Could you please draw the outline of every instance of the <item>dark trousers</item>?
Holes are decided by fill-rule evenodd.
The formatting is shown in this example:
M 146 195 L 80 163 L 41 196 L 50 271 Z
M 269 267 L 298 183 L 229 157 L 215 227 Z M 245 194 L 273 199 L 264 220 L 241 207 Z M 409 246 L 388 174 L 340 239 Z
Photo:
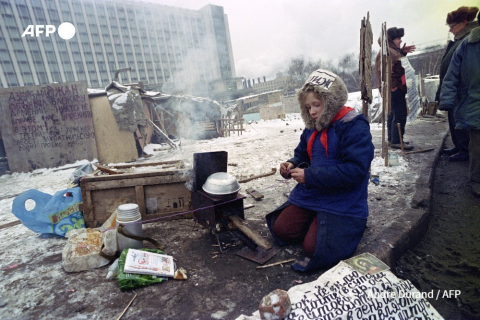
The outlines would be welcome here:
M 311 258 L 315 253 L 317 238 L 318 221 L 316 213 L 313 211 L 301 208 L 294 205 L 288 205 L 280 214 L 274 223 L 273 230 L 274 234 L 281 240 L 285 242 L 298 243 L 302 243 L 307 256 Z
M 453 114 L 453 110 L 448 110 L 448 119 L 449 129 L 451 134 L 451 138 L 454 145 L 460 153 L 463 153 L 468 154 L 468 153 L 469 147 L 468 149 L 470 139 L 469 130 L 461 129 L 455 129 L 455 119 Z
M 388 140 L 391 144 L 400 144 L 400 136 L 398 130 L 397 123 L 401 123 L 400 124 L 401 133 L 403 141 L 403 136 L 405 132 L 405 128 L 407 117 L 407 109 L 405 97 L 405 93 L 398 89 L 391 93 L 391 111 L 389 115 L 387 120 Z
M 476 129 L 469 130 L 470 139 L 469 158 L 470 164 L 469 168 L 470 174 L 470 181 L 474 183 L 480 184 L 480 130 Z

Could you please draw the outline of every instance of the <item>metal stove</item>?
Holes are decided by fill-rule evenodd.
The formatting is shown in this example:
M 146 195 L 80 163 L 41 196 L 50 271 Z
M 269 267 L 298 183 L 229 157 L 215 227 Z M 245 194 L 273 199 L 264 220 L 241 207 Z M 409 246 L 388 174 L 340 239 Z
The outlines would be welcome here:
M 192 203 L 195 210 L 194 215 L 194 220 L 208 229 L 213 233 L 218 233 L 218 224 L 225 225 L 228 216 L 233 215 L 238 216 L 244 220 L 244 209 L 243 200 L 245 197 L 241 194 L 237 193 L 234 198 L 227 198 L 220 196 L 212 196 L 203 191 L 202 187 L 206 180 L 211 174 L 219 172 L 227 172 L 228 153 L 224 151 L 217 152 L 195 153 L 193 167 L 194 175 L 194 179 L 192 197 Z
M 227 172 L 228 158 L 228 153 L 224 151 L 219 151 L 215 152 L 194 153 L 193 157 L 194 161 L 193 165 L 194 177 L 193 181 L 192 202 L 194 210 L 194 220 L 206 228 L 208 228 L 212 234 L 216 235 L 223 231 L 228 231 L 233 234 L 247 246 L 239 251 L 238 255 L 256 262 L 262 264 L 278 253 L 279 249 L 254 241 L 238 228 L 238 221 L 237 217 L 244 221 L 244 204 L 243 200 L 245 196 L 239 193 L 232 197 L 213 196 L 203 191 L 202 186 L 210 175 L 219 172 Z M 249 233 L 255 233 L 248 229 Z

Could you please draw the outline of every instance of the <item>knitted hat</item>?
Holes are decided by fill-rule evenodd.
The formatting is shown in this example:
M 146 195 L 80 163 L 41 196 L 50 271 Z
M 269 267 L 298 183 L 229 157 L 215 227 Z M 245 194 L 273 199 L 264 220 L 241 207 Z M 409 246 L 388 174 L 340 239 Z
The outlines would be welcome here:
M 476 7 L 469 7 L 463 6 L 461 7 L 460 7 L 456 10 L 449 13 L 447 15 L 446 23 L 448 24 L 459 23 L 465 20 L 469 22 L 474 20 L 476 15 L 480 8 Z
M 397 38 L 400 38 L 404 36 L 404 30 L 405 29 L 401 28 L 392 27 L 387 30 L 387 33 L 389 40 L 393 40 Z
M 297 91 L 297 96 L 300 108 L 302 118 L 305 124 L 306 128 L 321 130 L 328 127 L 330 123 L 335 116 L 345 104 L 348 99 L 348 91 L 342 79 L 331 71 L 319 69 L 310 74 L 310 75 L 301 89 Z M 316 94 L 318 98 L 322 101 L 323 109 L 316 121 L 311 117 L 308 109 L 305 104 L 305 97 L 308 92 L 312 92 Z

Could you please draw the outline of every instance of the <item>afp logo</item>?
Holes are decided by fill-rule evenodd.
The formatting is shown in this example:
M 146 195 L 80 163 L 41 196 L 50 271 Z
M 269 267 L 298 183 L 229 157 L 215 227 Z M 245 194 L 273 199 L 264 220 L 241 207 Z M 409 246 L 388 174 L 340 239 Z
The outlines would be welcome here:
M 38 37 L 44 34 L 47 38 L 57 30 L 58 34 L 62 39 L 67 40 L 71 39 L 75 35 L 76 31 L 74 25 L 68 22 L 64 22 L 56 29 L 54 25 L 28 25 L 24 32 L 23 31 L 22 37 L 28 36 L 33 37 Z

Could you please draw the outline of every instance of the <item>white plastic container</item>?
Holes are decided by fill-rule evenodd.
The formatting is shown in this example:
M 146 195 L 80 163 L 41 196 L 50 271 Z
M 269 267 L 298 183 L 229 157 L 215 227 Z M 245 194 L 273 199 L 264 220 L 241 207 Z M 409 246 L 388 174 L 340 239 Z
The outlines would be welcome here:
M 125 233 L 136 236 L 142 236 L 143 232 L 141 214 L 140 214 L 138 205 L 133 203 L 127 203 L 129 204 L 120 205 L 117 209 L 117 216 L 116 223 L 117 229 L 120 224 L 123 225 L 122 229 Z M 120 252 L 127 248 L 139 249 L 143 248 L 143 243 L 142 241 L 129 238 L 122 235 L 117 232 L 117 236 L 118 250 Z
M 388 162 L 389 166 L 398 166 L 399 164 L 399 159 L 397 154 L 395 153 L 389 153 L 388 156 L 389 157 L 388 160 L 389 160 Z

